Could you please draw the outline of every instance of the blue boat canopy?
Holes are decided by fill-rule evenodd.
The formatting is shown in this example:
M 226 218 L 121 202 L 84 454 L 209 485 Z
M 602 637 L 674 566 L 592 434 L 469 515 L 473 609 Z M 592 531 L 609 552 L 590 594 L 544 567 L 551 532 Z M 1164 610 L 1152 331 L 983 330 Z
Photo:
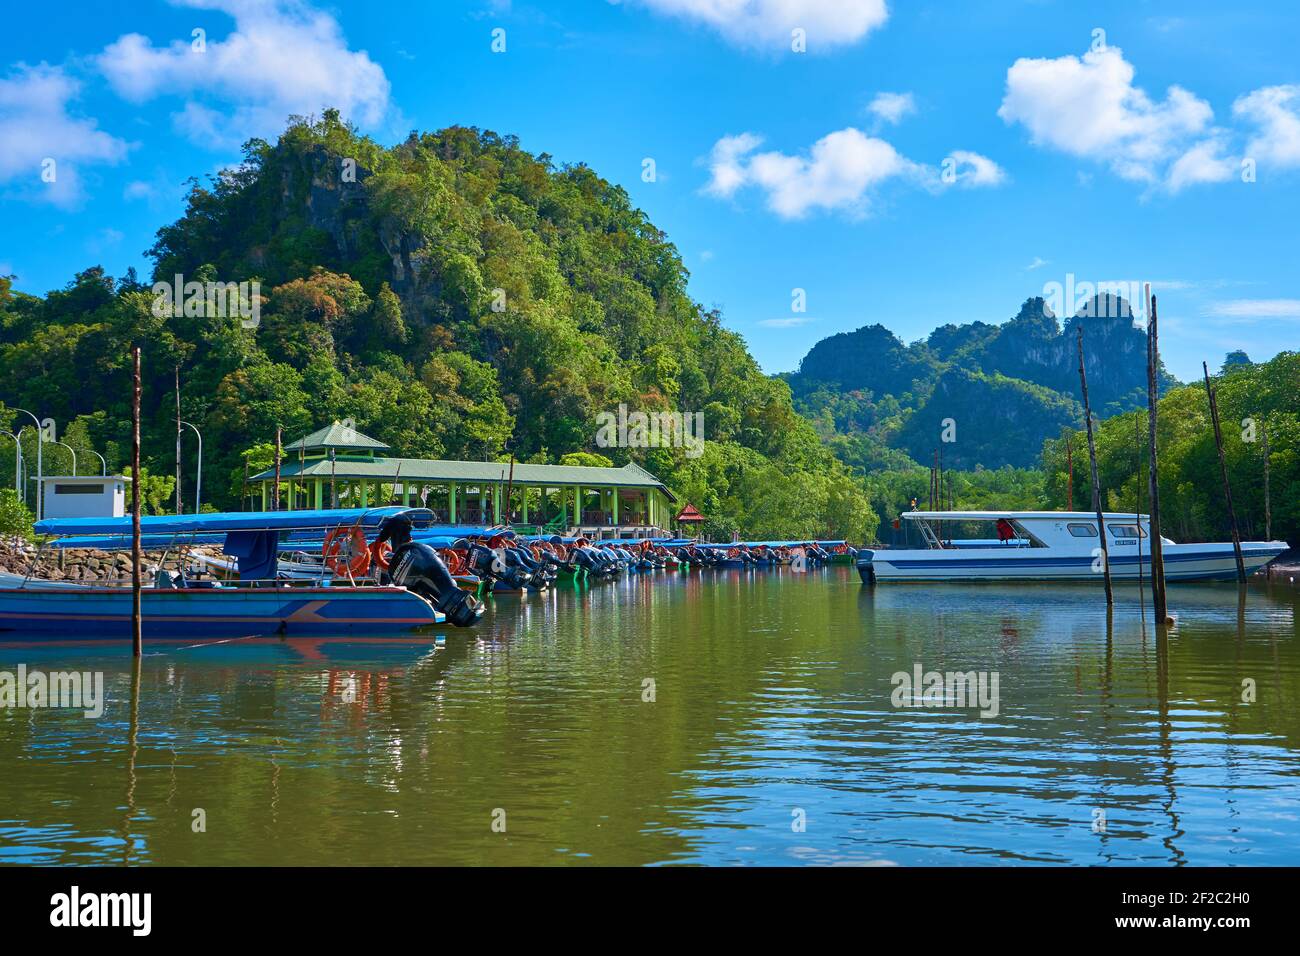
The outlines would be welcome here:
M 49 546 L 59 550 L 88 549 L 107 551 L 129 551 L 133 545 L 130 534 L 103 537 L 94 535 L 81 535 L 57 538 L 49 542 Z M 151 551 L 167 550 L 182 542 L 176 534 L 141 534 L 141 550 Z M 183 543 L 190 546 L 201 545 L 208 546 L 224 544 L 225 534 L 198 534 L 184 537 Z
M 326 531 L 356 524 L 368 529 L 377 528 L 385 518 L 402 513 L 408 514 L 416 524 L 432 522 L 432 512 L 426 509 L 387 506 L 367 509 L 301 510 L 293 511 L 213 513 L 146 516 L 140 518 L 142 535 L 224 534 L 235 531 Z M 118 517 L 48 518 L 35 523 L 34 530 L 38 535 L 130 537 L 132 530 L 132 516 Z

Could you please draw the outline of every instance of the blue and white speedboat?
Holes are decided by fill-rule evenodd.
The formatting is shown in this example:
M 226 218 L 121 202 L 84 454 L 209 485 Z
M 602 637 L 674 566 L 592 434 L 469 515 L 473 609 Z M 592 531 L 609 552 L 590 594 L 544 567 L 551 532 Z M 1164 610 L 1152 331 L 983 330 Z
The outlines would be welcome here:
M 1101 581 L 1103 569 L 1097 515 L 1089 512 L 1000 512 L 914 511 L 900 515 L 911 531 L 918 533 L 927 546 L 916 549 L 861 549 L 855 563 L 864 583 L 964 581 Z M 1150 575 L 1149 516 L 1113 513 L 1103 515 L 1112 579 L 1127 580 Z M 1231 580 L 1237 573 L 1232 543 L 1179 544 L 1161 536 L 1167 581 Z M 1286 542 L 1242 542 L 1243 561 L 1248 574 L 1261 570 L 1289 548 Z
M 177 556 L 174 564 L 184 567 L 186 550 L 196 542 L 220 542 L 237 569 L 238 580 L 224 581 L 179 571 L 157 571 L 141 582 L 142 633 L 151 640 L 184 642 L 202 638 L 378 635 L 447 622 L 464 627 L 476 622 L 483 609 L 458 586 L 432 548 L 410 537 L 412 523 L 428 523 L 433 514 L 424 510 L 393 507 L 376 509 L 150 516 L 141 517 L 142 546 Z M 133 596 L 130 580 L 81 582 L 41 578 L 37 561 L 29 574 L 0 576 L 0 644 L 124 639 L 132 633 Z M 130 546 L 131 518 L 51 518 L 37 523 L 36 534 L 55 538 L 52 544 L 120 550 Z M 278 575 L 279 553 L 288 541 L 325 536 L 321 573 L 316 580 L 289 581 Z M 405 528 L 405 534 L 391 535 L 394 527 Z M 384 571 L 370 572 L 372 560 Z

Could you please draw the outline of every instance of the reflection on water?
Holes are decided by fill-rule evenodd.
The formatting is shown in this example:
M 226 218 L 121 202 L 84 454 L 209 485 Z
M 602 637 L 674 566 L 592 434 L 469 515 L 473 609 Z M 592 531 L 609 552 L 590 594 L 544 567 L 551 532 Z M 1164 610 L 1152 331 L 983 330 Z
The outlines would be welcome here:
M 1120 587 L 1109 617 L 1099 590 L 1073 586 L 861 586 L 848 567 L 801 575 L 785 571 L 661 573 L 539 596 L 502 598 L 477 630 L 403 641 L 237 642 L 147 655 L 137 672 L 129 657 L 92 649 L 0 650 L 0 668 L 104 670 L 110 702 L 99 721 L 71 711 L 0 710 L 0 862 L 140 864 L 655 864 L 984 864 L 1014 862 L 1179 865 L 1300 863 L 1300 650 L 1295 589 L 1255 584 L 1243 601 L 1234 586 L 1171 586 L 1176 628 L 1157 635 L 1135 589 Z M 975 709 L 894 708 L 892 674 L 924 670 L 997 672 L 1000 695 L 997 717 L 981 718 Z M 1255 700 L 1243 703 L 1243 681 L 1253 682 Z

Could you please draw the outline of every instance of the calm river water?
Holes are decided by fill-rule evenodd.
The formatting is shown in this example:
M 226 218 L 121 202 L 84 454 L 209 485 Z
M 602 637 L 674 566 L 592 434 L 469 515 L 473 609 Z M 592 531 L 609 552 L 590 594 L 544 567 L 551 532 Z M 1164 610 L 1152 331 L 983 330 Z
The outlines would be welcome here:
M 1110 629 L 1098 588 L 1054 586 L 861 586 L 851 568 L 835 567 L 800 575 L 787 571 L 658 573 L 540 596 L 499 599 L 476 630 L 406 642 L 236 643 L 147 654 L 135 681 L 129 656 L 82 650 L 0 649 L 0 668 L 104 670 L 109 701 L 98 721 L 70 711 L 0 710 L 0 862 L 56 864 L 674 864 L 1300 864 L 1300 592 L 1286 584 L 1253 584 L 1243 607 L 1234 586 L 1172 586 L 1170 602 L 1180 621 L 1166 641 L 1142 625 L 1135 589 L 1121 589 Z M 998 677 L 996 716 L 972 707 L 894 707 L 895 673 L 911 673 L 973 670 Z

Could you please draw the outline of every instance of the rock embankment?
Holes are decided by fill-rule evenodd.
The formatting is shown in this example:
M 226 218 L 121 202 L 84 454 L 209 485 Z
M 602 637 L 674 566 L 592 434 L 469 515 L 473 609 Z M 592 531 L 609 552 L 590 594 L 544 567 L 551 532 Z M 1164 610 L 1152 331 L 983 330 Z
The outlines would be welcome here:
M 131 552 L 109 551 L 94 549 L 75 549 L 57 550 L 47 547 L 39 556 L 33 576 L 51 580 L 97 582 L 126 581 L 131 578 L 133 566 Z M 34 545 L 0 540 L 0 573 L 26 575 L 38 553 Z M 159 567 L 175 570 L 180 569 L 176 552 L 167 553 L 165 561 L 163 552 L 147 551 L 142 553 L 142 573 L 151 574 Z

